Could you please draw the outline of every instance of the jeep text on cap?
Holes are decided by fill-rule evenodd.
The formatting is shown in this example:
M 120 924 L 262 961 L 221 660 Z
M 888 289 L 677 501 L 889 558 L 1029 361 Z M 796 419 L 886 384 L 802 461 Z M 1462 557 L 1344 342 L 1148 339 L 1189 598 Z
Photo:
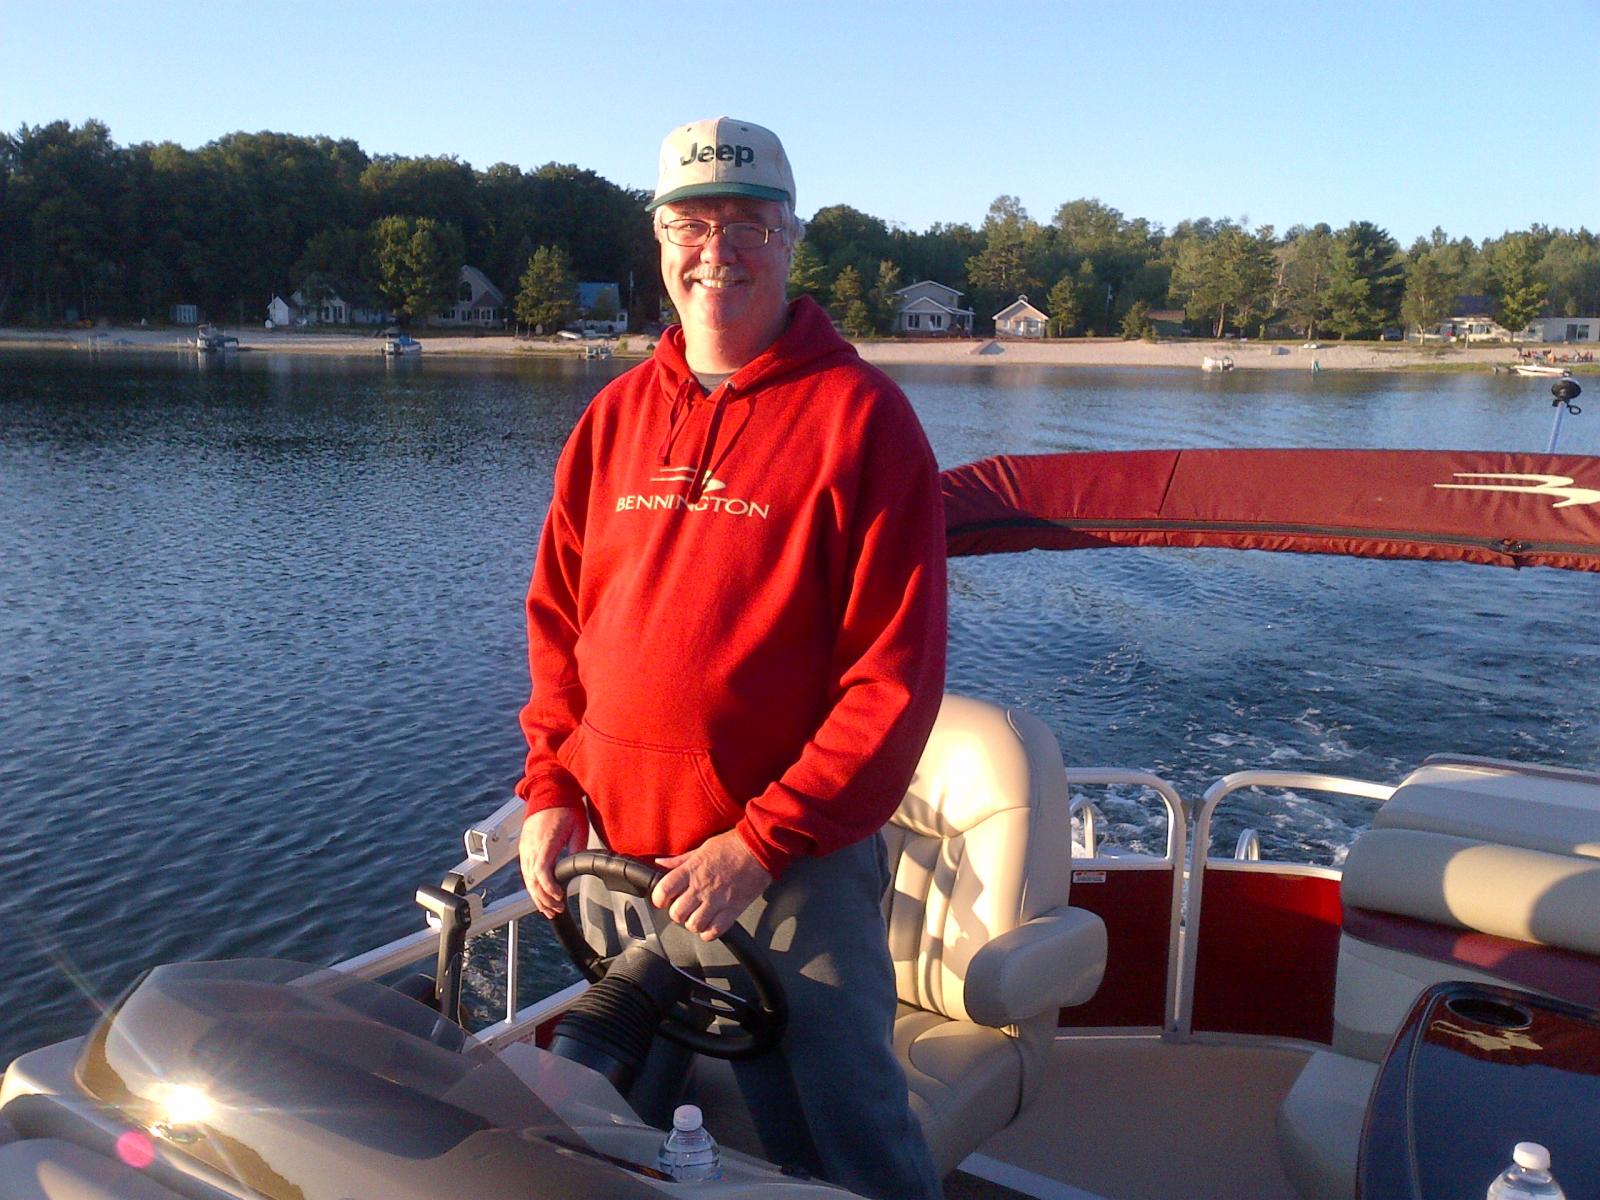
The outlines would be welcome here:
M 695 122 L 672 130 L 663 141 L 659 161 L 658 185 L 647 211 L 677 200 L 701 196 L 734 195 L 795 204 L 795 188 L 792 170 L 777 135 L 759 125 L 723 116 Z

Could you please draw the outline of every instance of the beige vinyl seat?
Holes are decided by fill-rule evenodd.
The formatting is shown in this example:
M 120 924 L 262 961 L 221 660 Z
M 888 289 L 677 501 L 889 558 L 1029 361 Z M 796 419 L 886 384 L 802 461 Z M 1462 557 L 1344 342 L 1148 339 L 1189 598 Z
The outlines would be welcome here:
M 1086 1002 L 1099 986 L 1106 960 L 1106 930 L 1098 916 L 1068 906 L 1071 871 L 1070 801 L 1059 747 L 1047 727 L 1026 712 L 947 694 L 907 795 L 885 831 L 894 876 L 884 909 L 900 1002 L 893 1042 L 910 1084 L 911 1100 L 941 1176 L 1007 1124 L 1037 1092 L 1057 1025 L 1059 1009 Z
M 1106 930 L 1099 916 L 1067 906 L 1071 874 L 1070 802 L 1060 750 L 1048 728 L 1027 713 L 947 693 L 905 799 L 885 830 L 893 880 L 883 905 L 900 1001 L 893 1044 L 907 1076 L 911 1102 L 941 1177 L 1012 1119 L 1038 1090 L 1062 1008 L 1086 1002 L 1099 986 L 1106 960 Z M 702 1104 L 716 1109 L 719 1139 L 757 1154 L 760 1147 L 727 1065 L 703 1059 L 697 1065 L 697 1088 Z
M 1313 1053 L 1279 1110 L 1278 1143 L 1285 1170 L 1306 1200 L 1350 1200 L 1354 1195 L 1361 1125 L 1382 1056 L 1412 1005 L 1425 987 L 1451 979 L 1496 983 L 1592 1003 L 1569 989 L 1600 979 L 1600 775 L 1493 760 L 1438 756 L 1430 759 L 1405 779 L 1349 851 L 1340 888 L 1345 923 L 1339 944 L 1332 1049 Z

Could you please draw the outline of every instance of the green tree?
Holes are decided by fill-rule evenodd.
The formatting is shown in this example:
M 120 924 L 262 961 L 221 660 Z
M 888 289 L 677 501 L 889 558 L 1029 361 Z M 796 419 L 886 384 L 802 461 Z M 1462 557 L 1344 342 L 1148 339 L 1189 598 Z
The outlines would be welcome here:
M 873 314 L 859 275 L 853 265 L 846 265 L 839 272 L 834 282 L 831 295 L 833 312 L 846 331 L 853 336 L 865 336 L 873 331 Z
M 826 265 L 831 278 L 848 265 L 855 267 L 859 279 L 872 278 L 879 261 L 893 256 L 894 241 L 888 227 L 881 219 L 861 212 L 847 205 L 834 205 L 819 210 L 807 224 L 804 244 L 810 244 Z
M 903 285 L 900 269 L 891 259 L 884 259 L 879 262 L 876 278 L 869 295 L 874 327 L 878 332 L 887 333 L 892 331 L 902 299 L 897 293 Z
M 1077 287 L 1074 275 L 1069 272 L 1061 276 L 1051 289 L 1047 301 L 1049 313 L 1049 331 L 1052 337 L 1065 337 L 1073 333 L 1079 324 L 1081 312 L 1077 297 Z
M 565 250 L 560 247 L 540 246 L 530 258 L 520 280 L 519 289 L 514 302 L 514 313 L 518 322 L 536 330 L 554 332 L 571 323 L 577 317 L 577 281 Z
M 864 300 L 854 300 L 849 303 L 845 311 L 842 323 L 845 329 L 850 335 L 858 337 L 869 335 L 873 330 L 873 318 L 871 310 Z
M 1377 332 L 1384 315 L 1372 298 L 1372 281 L 1363 271 L 1359 253 L 1344 236 L 1335 237 L 1330 254 L 1325 327 L 1343 340 L 1356 334 Z
M 1083 333 L 1092 337 L 1097 327 L 1107 328 L 1108 316 L 1108 302 L 1105 288 L 1099 279 L 1092 262 L 1086 259 L 1080 265 L 1074 276 L 1073 298 Z
M 1015 300 L 1020 293 L 1042 291 L 1042 286 L 1035 265 L 1041 243 L 1041 231 L 1015 196 L 1003 195 L 992 202 L 983 227 L 985 245 L 982 251 L 968 260 L 966 270 L 968 283 L 973 292 L 974 309 L 990 315 Z
M 1138 301 L 1131 305 L 1123 317 L 1121 326 L 1122 336 L 1125 340 L 1150 339 L 1154 338 L 1154 330 L 1149 315 L 1149 305 L 1143 301 Z
M 424 217 L 394 216 L 381 218 L 372 225 L 372 251 L 377 288 L 385 303 L 403 318 L 420 319 L 442 312 L 452 304 L 465 254 L 461 233 L 452 225 Z
M 1049 260 L 1045 270 L 1046 277 L 1057 278 L 1061 269 L 1076 268 L 1084 259 L 1092 263 L 1097 279 L 1110 288 L 1115 312 L 1122 312 L 1141 299 L 1150 304 L 1165 298 L 1169 270 L 1156 267 L 1160 237 L 1145 219 L 1129 220 L 1118 210 L 1095 199 L 1079 199 L 1059 206 L 1048 230 L 1055 237 L 1039 249 Z
M 1574 232 L 1558 231 L 1546 247 L 1540 262 L 1539 273 L 1546 287 L 1552 315 L 1571 316 L 1591 315 L 1600 312 L 1600 237 L 1585 229 Z
M 1002 232 L 993 235 L 983 252 L 968 261 L 965 272 L 973 292 L 975 306 L 981 311 L 995 311 L 1030 289 L 1039 290 L 1039 282 L 1030 271 L 1024 242 L 1017 234 Z
M 1498 323 L 1513 334 L 1521 332 L 1533 317 L 1538 316 L 1546 301 L 1545 285 L 1539 274 L 1539 253 L 1532 236 L 1526 233 L 1509 235 L 1501 240 L 1491 258 L 1491 294 L 1495 304 L 1494 315 Z
M 1272 226 L 1261 226 L 1252 234 L 1242 234 L 1236 239 L 1229 235 L 1227 240 L 1229 281 L 1234 293 L 1236 322 L 1242 333 L 1254 327 L 1259 336 L 1264 335 L 1266 323 L 1276 311 L 1279 288 L 1278 263 L 1274 249 Z
M 1269 227 L 1265 227 L 1255 235 L 1229 222 L 1211 237 L 1189 237 L 1182 241 L 1172 276 L 1172 291 L 1184 301 L 1186 314 L 1192 319 L 1203 319 L 1212 322 L 1215 336 L 1221 337 L 1231 316 L 1240 328 L 1253 319 L 1262 321 L 1270 313 L 1277 274 Z
M 1314 338 L 1328 308 L 1327 296 L 1332 248 L 1332 230 L 1324 224 L 1308 230 L 1292 231 L 1285 245 L 1279 250 L 1281 287 L 1279 300 L 1280 308 L 1289 324 L 1307 339 Z
M 7 293 L 12 282 L 26 289 L 28 315 L 43 322 L 61 319 L 70 308 L 81 317 L 102 313 L 116 304 L 120 286 L 125 285 L 124 252 L 115 218 L 126 175 L 126 156 L 116 148 L 105 125 L 92 120 L 77 128 L 61 120 L 41 127 L 22 126 L 16 134 L 0 140 L 0 178 L 5 178 L 4 228 L 0 230 Z
M 854 266 L 848 265 L 839 271 L 832 286 L 830 310 L 836 318 L 842 322 L 846 320 L 853 305 L 861 304 L 865 312 L 865 294 L 860 277 Z M 867 320 L 870 326 L 870 312 Z
M 1404 288 L 1404 271 L 1398 247 L 1387 232 L 1368 222 L 1353 222 L 1334 237 L 1329 260 L 1328 311 L 1325 326 L 1343 339 L 1361 334 L 1376 335 L 1386 323 L 1398 322 Z
M 396 215 L 430 219 L 438 224 L 451 223 L 476 243 L 482 230 L 484 217 L 475 174 L 469 165 L 449 156 L 411 158 L 389 155 L 371 158 L 359 178 L 360 197 L 367 213 L 373 217 Z
M 289 286 L 298 287 L 310 275 L 319 275 L 328 280 L 339 293 L 349 299 L 356 299 L 364 280 L 373 274 L 374 269 L 370 259 L 370 240 L 355 229 L 330 228 L 321 231 L 311 237 L 302 253 L 290 269 Z
M 933 280 L 962 291 L 970 286 L 966 276 L 966 263 L 983 250 L 984 236 L 967 224 L 934 223 L 925 233 L 898 233 L 893 256 L 902 269 L 904 276 L 912 281 Z
M 1430 245 L 1424 249 L 1415 248 L 1407 265 L 1405 293 L 1402 303 L 1402 317 L 1407 326 L 1415 329 L 1419 335 L 1431 327 L 1437 326 L 1448 318 L 1459 294 L 1459 281 L 1450 268 L 1444 255 Z
M 803 294 L 825 303 L 830 289 L 830 279 L 825 262 L 819 252 L 807 241 L 803 241 L 796 247 L 792 257 L 788 283 L 788 293 L 791 299 Z

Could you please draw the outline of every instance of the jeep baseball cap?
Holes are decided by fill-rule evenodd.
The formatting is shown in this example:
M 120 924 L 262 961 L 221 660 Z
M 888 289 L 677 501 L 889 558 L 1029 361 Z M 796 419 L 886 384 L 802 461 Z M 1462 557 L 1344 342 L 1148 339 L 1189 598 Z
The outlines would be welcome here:
M 771 131 L 753 123 L 720 116 L 677 127 L 666 136 L 661 147 L 657 188 L 646 212 L 675 201 L 702 196 L 743 196 L 795 204 L 795 186 L 792 170 L 779 138 Z

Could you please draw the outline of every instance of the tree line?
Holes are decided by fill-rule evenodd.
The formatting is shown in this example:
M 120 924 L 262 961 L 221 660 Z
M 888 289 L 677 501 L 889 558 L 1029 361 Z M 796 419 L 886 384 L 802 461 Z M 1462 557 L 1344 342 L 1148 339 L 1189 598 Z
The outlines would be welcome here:
M 561 246 L 581 278 L 639 283 L 641 303 L 652 304 L 661 291 L 643 193 L 618 187 L 590 171 L 554 163 L 529 171 L 504 163 L 480 171 L 452 157 L 369 156 L 353 140 L 271 133 L 232 133 L 193 151 L 169 142 L 117 147 L 104 123 L 89 121 L 77 128 L 60 121 L 0 136 L 0 322 L 58 322 L 69 316 L 162 319 L 174 303 L 194 303 L 212 320 L 259 321 L 271 295 L 336 293 L 357 306 L 382 305 L 408 317 L 426 317 L 454 303 L 461 264 L 476 266 L 508 294 L 540 245 Z
M 159 318 L 175 303 L 197 303 L 211 319 L 258 320 L 270 295 L 336 293 L 355 304 L 380 304 L 414 318 L 449 307 L 461 263 L 477 265 L 511 297 L 519 318 L 549 327 L 573 315 L 565 291 L 579 278 L 618 282 L 634 313 L 653 314 L 663 299 L 644 192 L 617 187 L 588 169 L 552 163 L 530 171 L 502 163 L 480 171 L 451 157 L 371 156 L 351 140 L 272 133 L 233 133 L 192 151 L 168 142 L 117 147 L 104 124 L 55 122 L 0 136 L 0 322 L 57 322 L 69 317 Z M 1370 337 L 1392 328 L 1426 328 L 1450 317 L 1459 295 L 1485 296 L 1501 325 L 1520 330 L 1532 316 L 1600 314 L 1600 236 L 1536 225 L 1479 243 L 1436 230 L 1405 248 L 1374 222 L 1275 229 L 1230 219 L 1186 219 L 1169 230 L 1089 198 L 1063 202 L 1048 221 L 1034 220 L 1015 196 L 1001 195 L 980 225 L 939 223 L 915 233 L 843 204 L 815 212 L 794 257 L 790 291 L 816 296 L 852 335 L 890 331 L 900 287 L 934 279 L 964 292 L 980 327 L 1021 293 L 1048 312 L 1052 336 L 1149 333 L 1153 311 L 1181 308 L 1195 333 L 1256 335 L 1285 328 L 1300 336 Z
M 843 205 L 817 212 L 795 257 L 790 287 L 817 296 L 852 333 L 886 332 L 894 319 L 893 293 L 908 280 L 931 278 L 964 290 L 981 324 L 1023 293 L 1048 314 L 1052 336 L 1146 334 L 1152 327 L 1150 313 L 1181 308 L 1194 333 L 1263 335 L 1271 330 L 1289 330 L 1299 336 L 1373 337 L 1388 329 L 1427 329 L 1453 316 L 1458 297 L 1481 295 L 1504 327 L 1520 331 L 1534 315 L 1600 315 L 1600 238 L 1584 228 L 1574 232 L 1538 226 L 1479 243 L 1449 236 L 1440 228 L 1403 250 L 1389 233 L 1371 222 L 1293 227 L 1284 233 L 1228 219 L 1185 220 L 1169 230 L 1089 198 L 1062 203 L 1047 223 L 1031 218 L 1016 196 L 1003 195 L 993 202 L 981 226 L 935 225 L 925 233 L 910 233 Z

